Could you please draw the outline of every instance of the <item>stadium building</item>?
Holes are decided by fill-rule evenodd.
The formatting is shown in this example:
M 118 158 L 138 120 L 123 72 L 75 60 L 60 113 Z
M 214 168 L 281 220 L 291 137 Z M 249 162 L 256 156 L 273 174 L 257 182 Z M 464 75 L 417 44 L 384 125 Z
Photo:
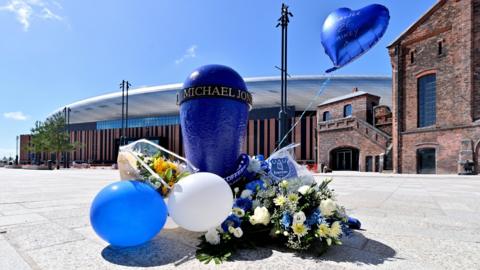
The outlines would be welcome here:
M 296 158 L 304 163 L 313 164 L 319 163 L 317 149 L 321 142 L 317 142 L 317 106 L 327 101 L 351 94 L 353 89 L 359 89 L 377 97 L 378 105 L 391 106 L 391 78 L 378 76 L 293 76 L 288 83 L 288 102 L 291 125 L 298 121 L 302 112 L 308 110 L 290 134 L 289 141 L 302 144 L 295 151 Z M 116 92 L 86 99 L 62 107 L 57 111 L 70 110 L 69 129 L 71 141 L 79 143 L 80 147 L 68 154 L 68 160 L 95 165 L 108 165 L 116 162 L 120 142 L 122 122 L 122 92 Z M 127 143 L 144 137 L 151 140 L 183 156 L 182 140 L 176 94 L 183 84 L 166 85 L 138 88 L 129 90 L 128 125 L 125 133 Z M 278 142 L 278 117 L 280 102 L 280 77 L 257 77 L 245 79 L 248 89 L 253 94 L 253 107 L 250 111 L 246 141 L 243 151 L 251 155 L 261 154 L 268 156 L 275 148 Z M 45 154 L 28 152 L 24 146 L 30 143 L 30 135 L 22 135 L 20 162 L 26 164 L 38 161 L 54 160 L 54 157 Z M 325 90 L 319 97 L 314 98 L 325 82 Z M 349 169 L 358 169 L 357 165 Z

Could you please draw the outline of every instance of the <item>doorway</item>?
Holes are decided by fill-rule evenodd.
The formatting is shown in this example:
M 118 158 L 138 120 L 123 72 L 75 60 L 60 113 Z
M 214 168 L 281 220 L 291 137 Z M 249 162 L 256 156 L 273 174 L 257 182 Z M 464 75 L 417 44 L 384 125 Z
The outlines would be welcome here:
M 373 169 L 372 156 L 366 156 L 365 166 L 366 170 L 364 171 L 368 172 L 371 172 Z
M 435 174 L 436 172 L 436 149 L 434 148 L 423 148 L 417 150 L 417 173 L 422 174 Z
M 330 156 L 330 167 L 334 170 L 354 171 L 358 171 L 359 166 L 359 150 L 355 148 L 347 147 L 341 147 L 343 148 L 338 148 L 331 151 Z

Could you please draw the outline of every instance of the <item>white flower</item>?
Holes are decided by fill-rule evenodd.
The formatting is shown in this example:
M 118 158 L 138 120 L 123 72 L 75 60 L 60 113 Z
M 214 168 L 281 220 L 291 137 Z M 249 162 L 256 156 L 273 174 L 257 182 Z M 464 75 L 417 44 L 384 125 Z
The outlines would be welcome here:
M 237 216 L 241 218 L 242 217 L 245 215 L 245 211 L 243 209 L 236 207 L 232 209 L 232 213 Z
M 249 166 L 247 168 L 248 172 L 259 172 L 261 169 L 261 163 L 260 161 L 255 159 L 251 157 L 249 157 Z
M 237 187 L 234 188 L 234 193 L 237 194 L 239 192 L 239 188 Z
M 289 184 L 288 181 L 284 180 L 279 183 L 279 187 L 286 189 L 287 189 Z
M 300 211 L 296 213 L 293 216 L 293 224 L 303 224 L 305 222 L 306 218 L 306 217 L 303 211 Z
M 331 226 L 329 234 L 329 236 L 333 238 L 337 238 L 341 235 L 342 231 L 341 226 L 339 221 L 335 221 Z
M 233 231 L 233 235 L 237 238 L 239 238 L 243 236 L 243 232 L 241 228 L 239 227 L 235 228 Z
M 250 223 L 253 225 L 259 224 L 268 225 L 268 224 L 270 221 L 270 213 L 269 213 L 267 208 L 265 207 L 256 207 L 254 211 L 254 215 L 250 217 Z
M 333 215 L 333 212 L 337 209 L 337 205 L 334 201 L 330 199 L 322 200 L 319 207 L 322 215 L 327 217 Z
M 295 223 L 292 225 L 292 229 L 294 233 L 294 234 L 300 237 L 301 237 L 307 234 L 309 229 L 302 223 Z
M 283 232 L 284 236 L 288 236 L 289 234 L 289 232 L 287 231 L 285 231 Z
M 304 195 L 309 191 L 310 187 L 311 186 L 306 185 L 302 185 L 304 186 L 301 186 L 298 190 L 299 193 L 303 195 Z
M 220 242 L 220 236 L 216 228 L 210 228 L 205 235 L 205 238 L 207 242 L 213 245 L 218 245 Z
M 251 190 L 247 189 L 245 190 L 243 190 L 240 196 L 242 198 L 250 198 L 253 192 Z

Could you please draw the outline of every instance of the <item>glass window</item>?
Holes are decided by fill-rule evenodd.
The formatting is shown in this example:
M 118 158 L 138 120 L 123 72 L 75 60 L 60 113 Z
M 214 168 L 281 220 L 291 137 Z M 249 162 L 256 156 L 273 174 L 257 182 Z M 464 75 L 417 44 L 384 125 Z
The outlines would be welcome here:
M 325 111 L 324 113 L 323 111 L 323 121 L 326 121 L 331 120 L 331 115 L 329 111 Z
M 436 171 L 436 152 L 435 148 L 423 148 L 417 150 L 417 172 L 421 174 L 434 174 Z
M 131 128 L 158 126 L 176 125 L 181 123 L 180 122 L 179 116 L 164 116 L 160 117 L 156 117 L 140 118 L 128 119 L 128 127 Z M 105 121 L 101 121 L 97 122 L 97 130 L 116 129 L 121 128 L 122 124 L 122 120 L 109 120 Z
M 352 105 L 350 104 L 346 105 L 345 104 L 343 111 L 343 116 L 346 117 L 352 116 Z
M 431 74 L 422 77 L 418 79 L 418 127 L 424 127 L 434 125 L 436 122 L 436 74 Z

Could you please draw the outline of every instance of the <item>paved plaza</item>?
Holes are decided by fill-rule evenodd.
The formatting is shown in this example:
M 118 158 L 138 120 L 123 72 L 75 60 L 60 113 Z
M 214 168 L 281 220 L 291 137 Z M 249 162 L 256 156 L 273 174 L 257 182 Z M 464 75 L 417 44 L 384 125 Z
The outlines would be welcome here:
M 304 254 L 292 253 L 278 247 L 266 247 L 242 251 L 235 255 L 234 260 L 219 267 L 212 264 L 207 266 L 198 262 L 194 257 L 198 234 L 187 232 L 170 224 L 152 241 L 140 247 L 119 250 L 113 249 L 96 236 L 89 224 L 89 206 L 93 198 L 102 187 L 118 179 L 117 171 L 108 169 L 45 171 L 37 171 L 0 169 L 0 270 L 45 269 L 140 269 L 146 267 L 150 269 L 374 269 L 480 269 L 480 177 L 395 175 L 344 173 L 335 173 L 332 185 L 337 192 L 339 202 L 345 206 L 350 214 L 362 221 L 364 230 L 355 233 L 349 238 L 343 239 L 343 246 L 334 247 L 321 257 Z

